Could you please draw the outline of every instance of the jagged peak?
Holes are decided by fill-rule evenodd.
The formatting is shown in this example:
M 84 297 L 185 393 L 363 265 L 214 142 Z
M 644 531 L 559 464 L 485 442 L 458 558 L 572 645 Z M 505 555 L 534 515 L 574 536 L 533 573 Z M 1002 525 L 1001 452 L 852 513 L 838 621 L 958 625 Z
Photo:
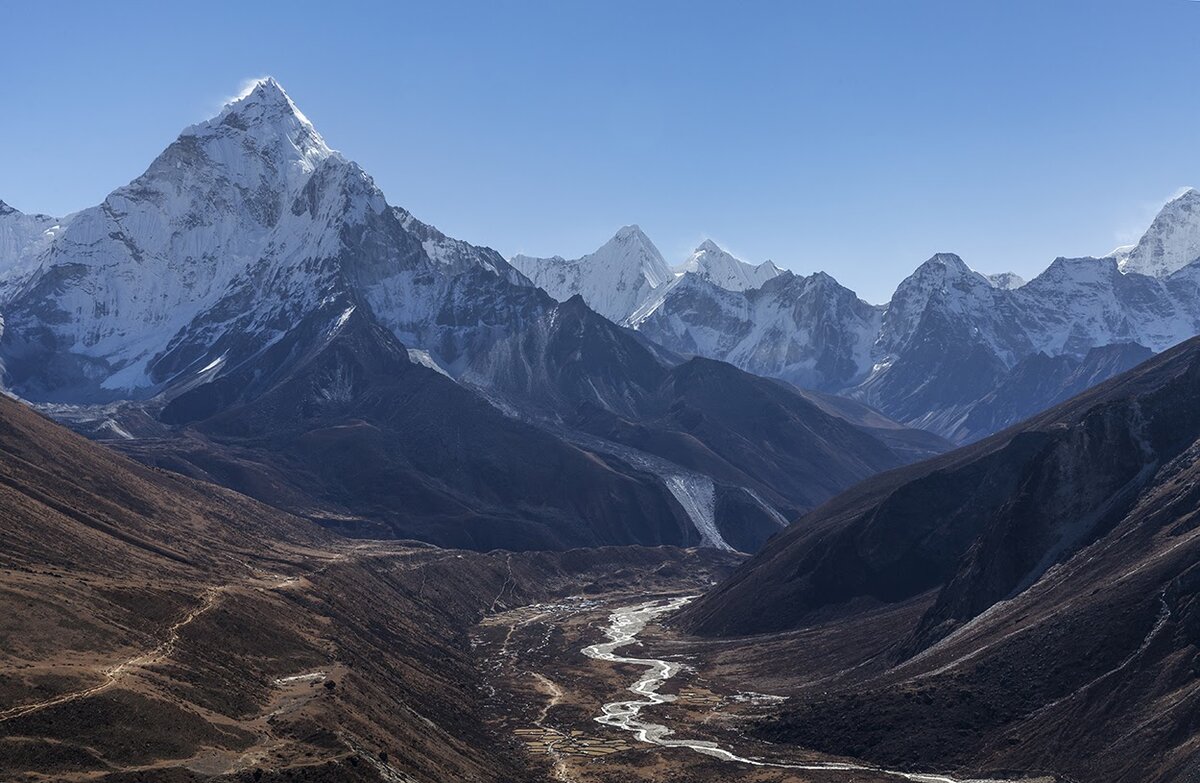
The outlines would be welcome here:
M 624 242 L 633 240 L 649 242 L 649 239 L 638 224 L 630 224 L 620 228 L 614 235 L 613 240 Z
M 1120 249 L 1110 254 L 1117 259 L 1121 272 L 1132 272 L 1161 277 L 1169 275 L 1200 259 L 1200 191 L 1190 187 L 1184 189 L 1163 206 L 1135 247 L 1127 251 Z
M 25 213 L 0 199 L 0 216 L 4 216 L 15 215 L 39 221 L 45 221 L 58 220 L 58 218 L 42 213 Z
M 281 85 L 271 76 L 250 81 L 241 92 L 226 104 L 225 111 L 245 112 L 252 109 L 277 111 L 291 113 L 302 121 L 311 125 L 307 118 L 299 109 Z
M 588 257 L 593 263 L 597 262 L 607 265 L 616 264 L 623 266 L 632 262 L 637 264 L 638 269 L 653 288 L 671 279 L 671 272 L 659 250 L 638 225 L 632 224 L 623 227 L 604 245 Z
M 915 278 L 924 278 L 932 276 L 944 277 L 948 276 L 957 277 L 977 275 L 986 282 L 986 278 L 972 270 L 957 254 L 946 252 L 938 252 L 924 262 L 910 275 L 910 279 Z
M 296 149 L 301 155 L 314 163 L 334 154 L 311 122 L 274 78 L 266 77 L 250 81 L 234 98 L 230 99 L 215 117 L 185 129 L 181 135 L 203 137 L 228 133 L 232 129 L 254 139 L 261 145 L 282 142 Z
M 937 252 L 925 263 L 939 264 L 948 268 L 960 269 L 961 270 L 971 271 L 970 268 L 957 254 L 948 252 Z
M 1176 196 L 1168 201 L 1166 207 L 1195 203 L 1200 203 L 1200 190 L 1193 187 L 1186 187 Z
M 733 291 L 743 291 L 760 287 L 769 280 L 781 274 L 781 270 L 768 260 L 756 266 L 741 260 L 722 248 L 710 239 L 705 239 L 685 261 L 674 269 L 675 275 L 695 274 L 706 278 L 719 287 Z

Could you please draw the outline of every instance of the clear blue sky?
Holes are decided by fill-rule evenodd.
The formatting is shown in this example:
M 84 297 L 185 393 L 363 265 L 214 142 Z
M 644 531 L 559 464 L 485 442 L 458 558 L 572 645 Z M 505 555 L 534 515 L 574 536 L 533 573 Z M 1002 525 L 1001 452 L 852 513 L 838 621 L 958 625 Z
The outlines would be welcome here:
M 979 270 L 1036 273 L 1056 255 L 1101 254 L 1139 234 L 1159 204 L 1184 185 L 1200 185 L 1200 3 L 1193 0 L 1013 0 L 742 2 L 538 2 L 308 3 L 295 0 L 275 4 L 5 2 L 0 28 L 0 198 L 21 209 L 59 214 L 91 205 L 136 175 L 184 127 L 209 115 L 250 76 L 275 75 L 330 143 L 372 174 L 391 200 L 451 234 L 511 253 L 580 255 L 597 247 L 624 223 L 639 223 L 673 262 L 708 235 L 751 262 L 769 258 L 800 273 L 824 269 L 871 301 L 884 301 L 901 278 L 935 251 L 954 251 Z

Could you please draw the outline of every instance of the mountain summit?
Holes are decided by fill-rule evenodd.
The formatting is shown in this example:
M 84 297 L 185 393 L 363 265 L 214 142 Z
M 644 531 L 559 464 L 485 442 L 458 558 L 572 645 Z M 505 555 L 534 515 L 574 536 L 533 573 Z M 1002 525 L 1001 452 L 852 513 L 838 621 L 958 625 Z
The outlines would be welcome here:
M 1121 254 L 1119 265 L 1123 272 L 1132 272 L 1159 277 L 1167 276 L 1200 259 L 1200 190 L 1190 188 L 1166 204 L 1156 217 L 1145 234 L 1127 255 Z
M 457 319 L 436 320 L 451 276 L 466 272 L 524 282 L 496 253 L 453 241 L 389 205 L 368 174 L 330 148 L 277 82 L 264 78 L 213 118 L 187 128 L 135 181 L 114 191 L 98 206 L 80 212 L 24 266 L 38 269 L 5 306 L 5 328 L 0 346 L 9 387 L 33 400 L 78 402 L 153 397 L 185 373 L 220 362 L 228 368 L 279 340 L 281 330 L 318 310 L 366 302 L 400 336 L 415 341 L 441 331 L 446 361 L 454 361 L 459 341 L 447 332 L 486 329 L 487 314 L 478 313 L 456 331 Z
M 653 291 L 673 279 L 672 272 L 655 245 L 636 224 L 623 227 L 607 242 L 593 253 L 569 261 L 560 256 L 542 258 L 518 255 L 510 259 L 511 264 L 558 301 L 565 301 L 577 294 L 594 310 L 614 322 L 621 323 L 651 296 Z
M 761 287 L 767 280 L 782 274 L 782 270 L 769 260 L 755 266 L 742 261 L 721 248 L 718 244 L 709 238 L 699 245 L 688 259 L 674 271 L 678 274 L 696 274 L 727 290 L 740 291 Z

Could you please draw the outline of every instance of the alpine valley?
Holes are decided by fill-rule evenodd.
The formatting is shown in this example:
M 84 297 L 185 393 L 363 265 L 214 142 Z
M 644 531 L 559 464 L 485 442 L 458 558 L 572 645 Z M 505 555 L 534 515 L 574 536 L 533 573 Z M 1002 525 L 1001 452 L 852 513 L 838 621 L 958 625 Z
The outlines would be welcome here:
M 330 147 L 275 79 L 265 78 L 169 144 L 142 174 L 95 206 L 60 218 L 0 208 L 0 675 L 0 779 L 18 781 L 516 782 L 985 783 L 1162 783 L 1200 780 L 1200 628 L 1196 474 L 1200 427 L 1200 192 L 1191 189 L 1166 204 L 1138 243 L 1101 258 L 1059 258 L 1028 283 L 1011 273 L 983 275 L 949 252 L 923 262 L 882 306 L 866 303 L 823 271 L 804 276 L 766 261 L 752 266 L 708 241 L 673 265 L 634 224 L 582 259 L 511 257 L 449 237 L 387 200 L 366 171 Z

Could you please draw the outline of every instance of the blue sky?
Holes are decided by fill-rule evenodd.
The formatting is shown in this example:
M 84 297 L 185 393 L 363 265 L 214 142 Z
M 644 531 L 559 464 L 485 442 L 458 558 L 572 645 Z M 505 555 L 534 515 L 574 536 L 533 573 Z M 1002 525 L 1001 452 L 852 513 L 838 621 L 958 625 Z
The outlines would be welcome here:
M 453 235 L 512 253 L 580 255 L 600 245 L 623 224 L 638 222 L 673 263 L 707 236 L 749 261 L 773 260 L 798 272 L 827 271 L 871 301 L 884 301 L 902 278 L 935 251 L 956 251 L 975 269 L 1035 274 L 1057 255 L 1100 254 L 1139 235 L 1160 204 L 1183 186 L 1200 184 L 1200 7 L 1194 0 L 1039 0 L 904 2 L 544 2 L 304 3 L 266 3 L 5 3 L 0 54 L 0 198 L 23 210 L 58 214 L 89 206 L 138 174 L 182 128 L 211 114 L 249 77 L 274 74 L 330 143 L 371 172 L 390 200 Z

